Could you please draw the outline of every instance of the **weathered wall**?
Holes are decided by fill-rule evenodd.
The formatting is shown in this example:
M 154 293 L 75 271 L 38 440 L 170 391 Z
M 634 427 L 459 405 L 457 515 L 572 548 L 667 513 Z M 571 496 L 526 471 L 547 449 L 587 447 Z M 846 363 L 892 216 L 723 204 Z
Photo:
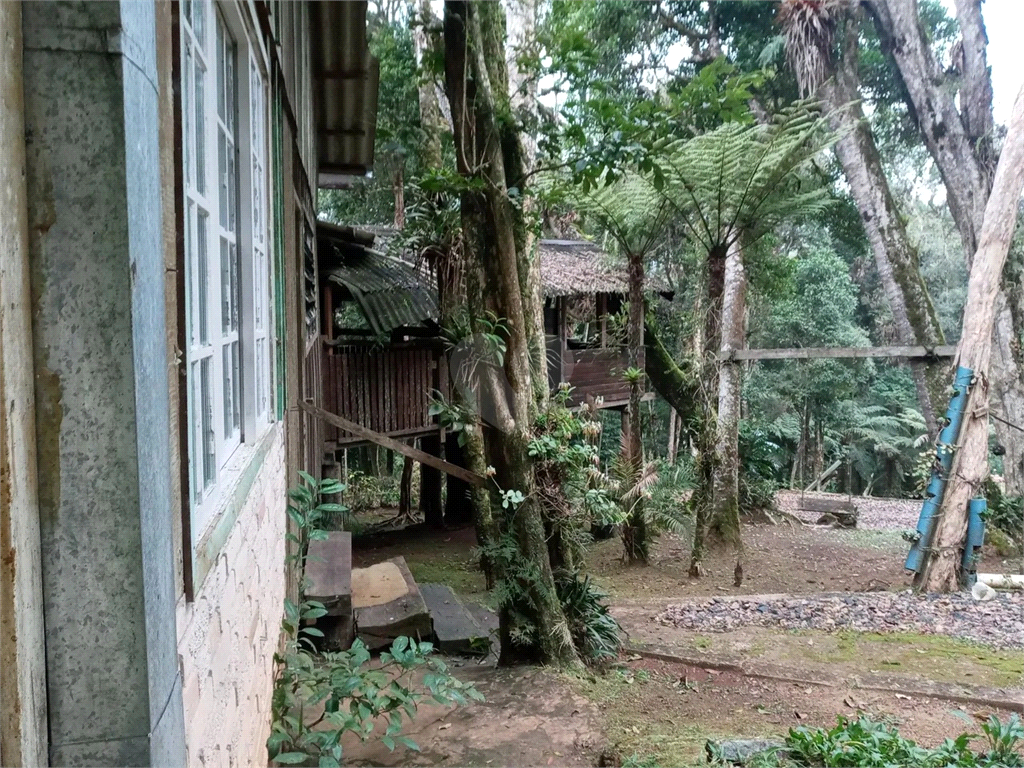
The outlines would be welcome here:
M 178 602 L 178 650 L 183 672 L 183 697 L 187 731 L 188 765 L 221 767 L 266 765 L 266 743 L 270 727 L 270 703 L 274 672 L 273 656 L 278 647 L 285 592 L 285 548 L 286 496 L 284 428 L 279 422 L 272 430 L 270 447 L 247 495 L 243 491 L 234 525 L 198 591 L 194 603 Z
M 21 3 L 0 3 L 0 158 L 0 293 L 0 765 L 43 765 L 47 759 L 45 671 L 40 551 L 36 477 L 34 391 L 28 261 L 28 237 L 22 73 Z
M 59 2 L 23 4 L 25 120 L 34 346 L 37 448 L 51 764 L 59 765 L 183 765 L 184 729 L 175 639 L 167 376 L 158 120 L 158 91 L 154 3 Z

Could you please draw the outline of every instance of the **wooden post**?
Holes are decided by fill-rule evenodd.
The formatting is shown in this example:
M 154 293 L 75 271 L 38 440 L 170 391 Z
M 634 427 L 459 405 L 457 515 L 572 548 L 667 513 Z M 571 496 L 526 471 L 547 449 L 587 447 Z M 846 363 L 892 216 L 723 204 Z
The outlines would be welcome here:
M 597 296 L 597 315 L 600 333 L 600 347 L 603 348 L 607 347 L 607 293 L 599 293 Z
M 473 507 L 470 493 L 471 487 L 461 479 L 449 474 L 446 479 L 447 489 L 445 504 L 444 521 L 446 526 L 454 528 L 471 524 L 473 520 Z M 449 434 L 445 442 L 445 453 L 447 460 L 460 466 L 464 466 L 466 462 L 463 449 L 459 444 L 457 434 Z
M 1015 228 L 1019 203 L 1024 185 L 1024 87 L 1017 96 L 985 212 L 981 235 L 970 273 L 962 333 L 954 366 L 971 370 L 974 376 L 959 433 L 954 445 L 955 453 L 939 512 L 939 519 L 927 551 L 927 560 L 918 585 L 931 592 L 950 592 L 959 589 L 959 572 L 963 546 L 966 539 L 970 499 L 983 493 L 983 485 L 988 475 L 988 376 L 1001 276 Z
M 429 526 L 435 528 L 443 528 L 442 487 L 441 472 L 437 469 L 426 464 L 421 464 L 420 471 L 420 496 L 419 505 L 424 517 L 424 522 Z M 438 435 L 429 435 L 421 438 L 420 445 L 423 452 L 433 455 L 439 455 L 441 451 L 441 444 Z

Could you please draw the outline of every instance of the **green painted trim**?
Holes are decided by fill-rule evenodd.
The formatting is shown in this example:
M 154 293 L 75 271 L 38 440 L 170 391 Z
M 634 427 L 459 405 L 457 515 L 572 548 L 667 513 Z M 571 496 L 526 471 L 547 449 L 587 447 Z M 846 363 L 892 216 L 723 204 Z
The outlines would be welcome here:
M 262 470 L 271 447 L 278 438 L 280 427 L 274 425 L 258 445 L 233 490 L 219 518 L 196 546 L 192 561 L 194 590 L 196 595 L 200 593 L 204 581 L 216 562 L 217 558 L 247 501 L 255 481 Z
M 284 234 L 285 228 L 283 162 L 283 130 L 282 125 L 283 115 L 279 91 L 274 101 L 274 111 L 272 131 L 272 165 L 274 197 L 273 201 L 275 266 L 274 273 L 274 305 L 276 336 L 275 354 L 276 360 L 275 373 L 277 421 L 281 421 L 284 417 L 287 392 L 285 371 L 286 367 L 285 342 L 286 336 L 285 267 L 285 251 Z

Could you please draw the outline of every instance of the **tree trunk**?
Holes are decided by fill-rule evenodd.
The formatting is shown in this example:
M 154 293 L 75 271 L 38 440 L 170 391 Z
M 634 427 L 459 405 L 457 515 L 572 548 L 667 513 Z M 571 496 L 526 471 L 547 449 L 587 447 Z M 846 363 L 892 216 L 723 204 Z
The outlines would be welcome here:
M 633 375 L 629 382 L 628 431 L 628 440 L 624 441 L 625 459 L 629 472 L 629 485 L 634 488 L 639 484 L 644 466 L 641 417 L 641 402 L 644 386 L 643 374 L 644 304 L 643 295 L 644 273 L 643 253 L 629 252 L 628 257 L 629 304 L 627 326 L 627 344 L 630 370 Z M 632 503 L 622 533 L 627 562 L 648 564 L 649 560 L 649 545 L 643 495 L 639 494 Z
M 962 334 L 955 363 L 971 370 L 974 375 L 956 445 L 956 449 L 941 505 L 935 534 L 928 550 L 928 558 L 920 580 L 924 589 L 933 592 L 950 592 L 958 589 L 960 566 L 968 519 L 968 504 L 971 498 L 982 493 L 988 470 L 988 374 L 992 348 L 993 326 L 997 318 L 1000 279 L 1017 220 L 1019 203 L 1024 186 L 1024 88 L 1017 97 L 986 210 L 978 250 L 974 258 L 969 280 Z
M 452 113 L 458 173 L 473 182 L 460 194 L 467 280 L 471 284 L 467 304 L 471 319 L 476 325 L 491 311 L 507 324 L 506 350 L 500 371 L 492 366 L 479 366 L 492 385 L 500 374 L 508 388 L 491 388 L 496 423 L 483 432 L 483 448 L 493 468 L 497 488 L 522 492 L 525 500 L 502 511 L 496 541 L 514 545 L 515 557 L 492 563 L 497 578 L 509 583 L 510 598 L 500 608 L 501 664 L 527 660 L 576 666 L 579 662 L 556 591 L 546 543 L 543 512 L 534 492 L 533 464 L 527 452 L 536 405 L 530 356 L 531 294 L 523 287 L 529 285 L 529 262 L 519 250 L 525 229 L 507 190 L 506 159 L 521 167 L 521 147 L 498 124 L 507 111 L 507 73 L 504 67 L 502 10 L 497 4 L 448 1 L 445 5 L 444 29 L 446 86 Z M 498 62 L 484 52 L 502 48 Z M 487 62 L 499 65 L 492 73 Z
M 402 516 L 407 516 L 411 514 L 412 508 L 412 483 L 414 464 L 413 460 L 407 457 L 403 457 L 403 464 L 400 482 L 400 491 L 399 514 Z
M 678 449 L 677 432 L 677 411 L 670 407 L 666 453 L 666 459 L 669 466 L 674 466 Z
M 721 364 L 718 393 L 717 431 L 715 451 L 717 457 L 712 483 L 712 511 L 708 529 L 709 539 L 719 545 L 738 551 L 742 549 L 739 501 L 739 439 L 740 403 L 742 384 L 742 363 L 728 359 L 730 353 L 744 346 L 744 321 L 746 281 L 741 248 L 738 242 L 730 247 L 725 267 L 720 354 Z
M 983 225 L 995 158 L 993 142 L 991 86 L 985 51 L 987 41 L 978 0 L 957 0 L 957 14 L 962 36 L 960 111 L 954 99 L 958 92 L 951 88 L 933 55 L 920 25 L 917 0 L 872 0 L 868 3 L 881 39 L 898 67 L 908 99 L 908 106 L 943 179 L 950 210 L 961 236 L 968 268 L 978 247 L 978 235 Z M 1018 341 L 1024 334 L 1024 306 L 1019 295 L 1006 296 L 1021 289 L 1004 278 L 1004 287 L 997 293 L 994 344 L 988 389 L 994 409 L 1003 420 L 1016 424 L 1024 423 L 1024 351 Z M 994 427 L 1003 445 L 1019 448 L 1004 466 L 1004 478 L 1008 495 L 1024 495 L 1024 449 L 1012 427 L 997 421 Z
M 430 67 L 436 57 L 442 53 L 440 39 L 436 30 L 440 23 L 433 13 L 430 0 L 420 0 L 418 7 L 419 23 L 413 27 L 413 37 L 416 59 L 420 77 L 418 95 L 421 128 L 423 132 L 423 140 L 420 145 L 420 158 L 424 168 L 441 169 L 443 163 L 441 136 L 449 126 L 443 114 L 441 103 L 444 94 L 439 93 L 439 86 Z
M 699 388 L 694 375 L 683 370 L 676 362 L 662 342 L 654 326 L 649 321 L 645 326 L 644 333 L 645 351 L 644 370 L 654 389 L 666 400 L 676 413 L 677 429 L 677 445 L 684 437 L 688 440 L 696 436 L 700 419 L 698 406 Z
M 393 223 L 395 228 L 401 230 L 404 226 L 405 222 L 404 187 L 404 160 L 401 156 L 397 155 L 393 158 L 395 165 L 392 177 L 392 185 L 394 200 L 394 216 Z
M 727 248 L 720 246 L 707 253 L 708 280 L 707 305 L 703 327 L 703 375 L 698 390 L 698 401 L 702 409 L 701 426 L 697 436 L 697 486 L 692 498 L 695 521 L 689 575 L 695 578 L 703 574 L 702 561 L 706 553 L 708 528 L 713 515 L 714 493 L 714 481 L 718 459 L 717 452 L 717 413 L 720 369 L 718 357 L 721 344 L 722 313 L 726 274 Z
M 861 97 L 858 68 L 857 30 L 852 18 L 847 23 L 845 42 L 834 78 L 820 86 L 819 94 L 834 113 L 833 127 L 845 133 L 836 145 L 836 151 L 866 230 L 879 276 L 894 318 L 899 343 L 932 347 L 944 344 L 944 337 L 926 285 L 920 273 L 918 253 L 911 241 L 889 187 L 875 142 L 859 102 Z M 929 435 L 933 437 L 938 433 L 936 410 L 945 401 L 946 369 L 941 365 L 916 362 L 911 366 L 919 403 Z

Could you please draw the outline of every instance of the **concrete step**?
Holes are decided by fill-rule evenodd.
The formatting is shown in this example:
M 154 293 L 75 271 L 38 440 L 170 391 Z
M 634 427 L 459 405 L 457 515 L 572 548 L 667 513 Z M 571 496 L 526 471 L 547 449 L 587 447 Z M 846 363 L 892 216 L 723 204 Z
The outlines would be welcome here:
M 440 584 L 421 584 L 420 590 L 429 612 L 439 652 L 447 654 L 484 655 L 488 652 L 490 642 L 488 633 L 448 586 Z

